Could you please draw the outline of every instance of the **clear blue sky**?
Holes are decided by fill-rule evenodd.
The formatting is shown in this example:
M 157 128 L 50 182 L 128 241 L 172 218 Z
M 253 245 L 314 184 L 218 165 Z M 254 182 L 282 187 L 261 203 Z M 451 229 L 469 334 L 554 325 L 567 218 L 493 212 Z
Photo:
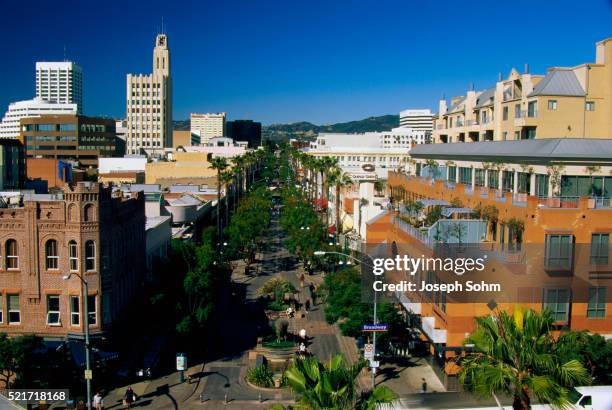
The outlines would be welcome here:
M 174 119 L 186 119 L 190 112 L 227 111 L 230 118 L 252 118 L 265 124 L 306 120 L 319 124 L 359 119 L 369 116 L 392 113 L 407 108 L 436 108 L 438 99 L 444 94 L 448 97 L 461 93 L 473 82 L 477 89 L 491 86 L 500 71 L 506 76 L 513 66 L 520 70 L 528 62 L 532 72 L 543 73 L 548 66 L 578 64 L 594 60 L 594 42 L 612 36 L 612 0 L 560 1 L 452 1 L 448 2 L 399 0 L 345 1 L 325 0 L 282 1 L 252 0 L 146 1 L 28 1 L 0 0 L 0 31 L 3 41 L 0 69 L 0 111 L 4 112 L 9 102 L 34 97 L 35 60 L 62 60 L 65 46 L 68 58 L 84 66 L 85 114 L 123 117 L 125 113 L 125 77 L 127 73 L 150 73 L 154 38 L 163 14 L 171 49 L 174 90 Z

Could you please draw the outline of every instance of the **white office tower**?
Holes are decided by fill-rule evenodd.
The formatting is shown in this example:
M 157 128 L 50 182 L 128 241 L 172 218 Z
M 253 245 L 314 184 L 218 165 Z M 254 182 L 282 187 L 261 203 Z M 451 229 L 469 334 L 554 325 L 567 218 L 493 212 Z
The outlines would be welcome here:
M 164 148 L 172 146 L 172 90 L 170 56 L 166 34 L 157 34 L 153 57 L 153 70 L 151 74 L 127 75 L 127 128 L 126 153 L 131 154 L 140 154 L 144 152 L 150 155 L 156 155 L 162 152 Z
M 78 105 L 74 103 L 54 103 L 46 101 L 40 98 L 33 98 L 35 99 L 10 103 L 7 111 L 4 116 L 0 125 L 0 138 L 17 138 L 20 134 L 20 120 L 23 118 L 34 117 L 44 115 L 76 115 L 78 110 Z
M 408 109 L 400 112 L 400 127 L 405 128 L 410 128 L 415 131 L 427 131 L 431 133 L 433 129 L 433 113 L 428 109 Z
M 77 104 L 79 114 L 83 114 L 83 72 L 81 67 L 77 64 L 73 62 L 36 62 L 36 96 L 52 103 L 60 103 Z
M 209 141 L 212 138 L 225 136 L 225 129 L 226 113 L 222 112 L 220 113 L 208 113 L 202 114 L 192 113 L 190 117 L 190 123 L 191 133 L 200 136 L 200 144 L 205 146 Z

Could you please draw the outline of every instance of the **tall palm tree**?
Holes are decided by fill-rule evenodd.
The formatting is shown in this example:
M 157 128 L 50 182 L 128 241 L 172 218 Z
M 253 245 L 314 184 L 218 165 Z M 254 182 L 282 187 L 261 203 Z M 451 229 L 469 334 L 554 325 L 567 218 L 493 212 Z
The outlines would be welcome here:
M 362 207 L 367 206 L 369 205 L 369 201 L 365 198 L 361 198 L 359 201 L 359 221 L 358 232 L 359 236 L 361 235 L 362 217 Z
M 221 180 L 225 189 L 224 203 L 225 213 L 224 221 L 222 227 L 228 226 L 229 222 L 229 199 L 230 193 L 234 187 L 233 184 L 234 178 L 234 174 L 230 169 L 226 169 L 221 175 Z
M 466 355 L 461 361 L 462 368 L 460 375 L 460 381 L 480 395 L 496 398 L 497 393 L 507 394 L 513 396 L 513 410 L 530 410 L 532 397 L 536 398 L 562 408 L 568 404 L 568 387 L 590 383 L 588 373 L 582 364 L 576 360 L 564 360 L 559 352 L 562 348 L 563 339 L 555 339 L 551 331 L 553 326 L 553 318 L 548 311 L 540 313 L 518 307 L 511 313 L 501 311 L 493 316 L 476 318 L 477 328 L 465 342 L 474 346 L 474 351 Z
M 330 170 L 328 177 L 329 184 L 335 186 L 335 208 L 336 222 L 335 220 L 336 228 L 336 239 L 338 234 L 340 234 L 342 230 L 340 212 L 340 194 L 341 188 L 351 186 L 353 182 L 348 174 L 343 172 L 340 168 L 336 166 Z
M 242 193 L 243 185 L 243 173 L 245 173 L 246 157 L 245 155 L 238 155 L 233 158 L 232 161 L 234 165 L 235 172 L 237 176 L 237 188 L 236 192 L 237 196 L 237 199 L 239 199 Z
M 223 157 L 216 157 L 211 159 L 209 168 L 213 169 L 217 171 L 217 222 L 217 230 L 218 238 L 221 239 L 221 228 L 220 217 L 221 209 L 220 211 L 221 201 L 221 196 L 222 180 L 221 175 L 224 170 L 229 166 L 227 159 Z

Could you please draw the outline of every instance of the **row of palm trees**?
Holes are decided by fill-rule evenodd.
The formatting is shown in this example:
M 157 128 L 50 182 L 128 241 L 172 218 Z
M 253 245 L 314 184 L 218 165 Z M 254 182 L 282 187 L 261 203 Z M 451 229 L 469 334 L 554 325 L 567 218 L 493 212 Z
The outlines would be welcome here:
M 336 232 L 341 233 L 340 200 L 340 193 L 341 189 L 353 185 L 353 182 L 349 175 L 342 170 L 338 165 L 338 159 L 331 157 L 326 157 L 318 158 L 303 152 L 294 149 L 291 152 L 292 167 L 296 170 L 303 167 L 304 173 L 304 177 L 308 185 L 308 200 L 314 203 L 322 203 L 327 204 L 329 196 L 329 190 L 332 186 L 335 190 L 335 214 L 336 220 L 335 222 Z M 326 225 L 329 225 L 328 214 L 326 211 Z
M 267 154 L 265 150 L 257 150 L 255 151 L 249 151 L 242 155 L 236 156 L 230 159 L 223 157 L 216 157 L 211 159 L 208 167 L 217 171 L 217 203 L 216 224 L 218 237 L 221 238 L 223 226 L 226 225 L 229 217 L 229 198 L 231 190 L 232 202 L 232 210 L 235 210 L 237 204 L 243 194 L 248 191 L 254 182 L 256 174 L 260 168 L 263 161 Z M 225 198 L 224 202 L 225 214 L 224 223 L 221 220 L 221 192 L 224 187 L 225 193 Z

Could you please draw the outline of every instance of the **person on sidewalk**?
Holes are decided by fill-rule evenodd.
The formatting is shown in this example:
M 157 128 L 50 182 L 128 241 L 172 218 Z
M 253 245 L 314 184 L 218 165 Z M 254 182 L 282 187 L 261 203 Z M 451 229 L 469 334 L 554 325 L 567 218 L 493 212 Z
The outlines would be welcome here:
M 104 404 L 102 396 L 100 392 L 97 392 L 94 396 L 92 402 L 93 408 L 96 410 L 103 410 L 104 408 Z
M 137 399 L 137 397 L 131 386 L 129 386 L 126 391 L 123 398 L 123 403 L 126 409 L 128 409 L 132 407 L 132 403 L 134 403 Z
M 427 393 L 427 383 L 425 379 L 423 377 L 422 380 L 422 384 L 421 393 Z

